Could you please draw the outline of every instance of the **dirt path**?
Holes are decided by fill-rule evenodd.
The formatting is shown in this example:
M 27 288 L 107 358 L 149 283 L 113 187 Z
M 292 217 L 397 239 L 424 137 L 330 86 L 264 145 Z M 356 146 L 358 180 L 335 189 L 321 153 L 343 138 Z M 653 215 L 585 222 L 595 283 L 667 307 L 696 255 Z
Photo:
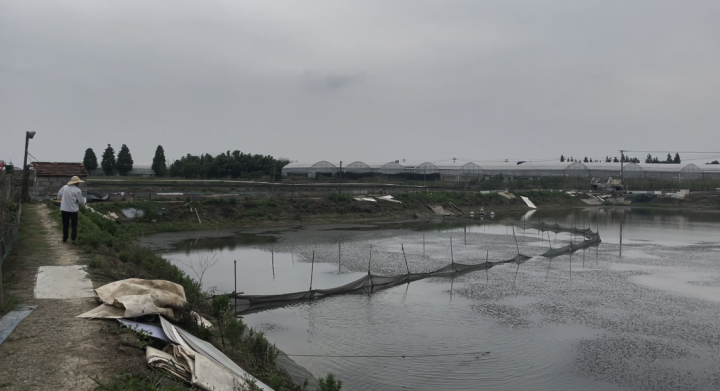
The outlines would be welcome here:
M 37 309 L 21 323 L 0 347 L 0 390 L 92 390 L 97 385 L 89 378 L 97 376 L 104 380 L 143 363 L 143 351 L 122 346 L 117 336 L 102 331 L 103 326 L 108 329 L 109 322 L 86 320 L 74 317 L 99 305 L 95 298 L 68 299 L 38 299 L 33 296 L 37 272 L 40 266 L 60 266 L 87 263 L 86 257 L 75 245 L 61 243 L 61 233 L 50 216 L 50 209 L 44 205 L 29 205 L 24 212 L 20 239 L 3 267 L 6 297 L 18 298 L 21 304 L 38 305 Z

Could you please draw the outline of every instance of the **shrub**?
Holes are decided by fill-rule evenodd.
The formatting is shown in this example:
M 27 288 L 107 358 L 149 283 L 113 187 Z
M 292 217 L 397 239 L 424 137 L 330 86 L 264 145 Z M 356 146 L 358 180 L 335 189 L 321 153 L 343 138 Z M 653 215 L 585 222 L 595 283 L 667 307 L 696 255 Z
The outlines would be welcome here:
M 335 193 L 328 196 L 327 195 L 327 199 L 333 202 L 339 203 L 342 202 L 348 202 L 352 200 L 353 199 L 349 196 L 344 194 L 335 194 Z
M 315 391 L 340 391 L 342 388 L 342 381 L 336 379 L 335 375 L 332 373 L 328 373 L 326 377 L 319 379 L 319 388 Z

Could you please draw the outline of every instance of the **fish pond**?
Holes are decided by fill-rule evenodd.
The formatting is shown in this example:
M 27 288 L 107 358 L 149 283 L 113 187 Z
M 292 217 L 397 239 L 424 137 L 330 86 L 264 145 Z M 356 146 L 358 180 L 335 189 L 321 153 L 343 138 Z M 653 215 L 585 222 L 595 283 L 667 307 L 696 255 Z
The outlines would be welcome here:
M 249 230 L 232 233 L 188 233 L 182 240 L 168 233 L 147 238 L 145 243 L 163 249 L 165 257 L 197 280 L 202 275 L 203 288 L 230 293 L 236 289 L 250 295 L 271 295 L 337 287 L 368 275 L 398 275 L 433 271 L 451 263 L 476 264 L 512 259 L 519 253 L 533 257 L 522 263 L 507 263 L 451 277 L 432 277 L 371 292 L 348 294 L 274 305 L 243 314 L 245 323 L 262 332 L 294 361 L 318 378 L 334 372 L 348 390 L 720 390 L 720 213 L 621 208 L 592 208 L 498 214 L 492 218 L 444 218 L 356 224 L 312 225 Z M 549 259 L 538 254 L 584 239 L 573 233 L 541 231 L 522 226 L 522 221 L 591 229 L 601 235 L 601 245 Z M 203 271 L 202 263 L 214 265 Z

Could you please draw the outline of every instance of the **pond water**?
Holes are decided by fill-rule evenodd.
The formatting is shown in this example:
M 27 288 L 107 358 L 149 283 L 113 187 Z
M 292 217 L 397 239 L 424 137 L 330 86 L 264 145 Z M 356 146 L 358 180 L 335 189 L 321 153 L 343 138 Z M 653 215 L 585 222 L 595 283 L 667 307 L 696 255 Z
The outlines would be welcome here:
M 537 256 L 519 266 L 507 264 L 453 278 L 431 278 L 365 295 L 358 294 L 335 296 L 245 315 L 244 320 L 251 326 L 265 332 L 269 339 L 318 378 L 331 371 L 344 381 L 346 390 L 502 390 L 515 389 L 554 390 L 720 390 L 720 241 L 720 213 L 610 208 L 591 208 L 497 215 L 494 219 L 541 221 L 598 230 L 603 241 L 599 247 L 550 260 Z M 238 290 L 250 294 L 272 294 L 304 291 L 312 288 L 328 288 L 343 285 L 366 274 L 372 252 L 371 273 L 387 275 L 432 271 L 451 262 L 474 263 L 512 258 L 518 252 L 534 256 L 548 249 L 583 239 L 570 235 L 514 229 L 484 219 L 447 219 L 401 221 L 372 224 L 315 225 L 257 230 L 222 238 L 197 238 L 178 243 L 164 255 L 193 277 L 201 259 L 217 259 L 217 263 L 205 272 L 202 286 L 224 292 L 234 291 L 234 263 L 236 259 Z M 401 243 L 406 251 L 407 267 L 401 249 Z

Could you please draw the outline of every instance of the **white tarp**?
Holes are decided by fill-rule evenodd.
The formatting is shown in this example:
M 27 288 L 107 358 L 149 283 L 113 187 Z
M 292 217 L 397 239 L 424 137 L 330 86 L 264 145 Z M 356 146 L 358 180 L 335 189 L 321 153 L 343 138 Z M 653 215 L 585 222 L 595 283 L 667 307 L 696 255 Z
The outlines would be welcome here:
M 223 353 L 208 342 L 200 339 L 180 328 L 173 325 L 161 316 L 161 324 L 166 335 L 175 343 L 185 348 L 183 351 L 189 350 L 198 353 L 196 356 L 202 356 L 210 361 L 215 365 L 233 375 L 234 379 L 255 379 L 240 367 Z M 260 390 L 272 391 L 273 389 L 256 379 L 256 384 Z M 216 388 L 217 391 L 227 390 L 232 391 L 234 388 Z M 195 363 L 197 366 L 198 362 L 196 359 Z M 216 374 L 215 376 L 221 376 L 221 374 Z
M 390 195 L 384 195 L 386 196 L 382 196 L 378 197 L 378 199 L 391 202 L 398 203 L 402 203 L 401 201 L 394 199 L 394 197 Z
M 172 354 L 149 347 L 146 350 L 146 356 L 149 366 L 161 371 L 166 371 L 177 377 L 187 383 L 206 391 L 231 391 L 239 389 L 246 389 L 248 383 L 243 379 L 235 375 L 216 364 L 201 354 L 182 346 L 176 345 L 170 345 L 168 350 L 172 350 Z
M 355 197 L 357 198 L 353 198 L 357 201 L 375 202 L 378 202 L 374 199 L 369 197 Z
M 529 200 L 530 199 L 524 196 L 521 196 L 521 199 L 526 203 L 528 207 L 535 209 L 538 208 Z
M 183 287 L 177 284 L 163 280 L 126 279 L 107 284 L 95 290 L 99 299 L 104 304 L 77 317 L 84 318 L 132 318 L 155 314 L 162 315 L 174 320 L 178 320 L 180 311 L 187 303 Z

